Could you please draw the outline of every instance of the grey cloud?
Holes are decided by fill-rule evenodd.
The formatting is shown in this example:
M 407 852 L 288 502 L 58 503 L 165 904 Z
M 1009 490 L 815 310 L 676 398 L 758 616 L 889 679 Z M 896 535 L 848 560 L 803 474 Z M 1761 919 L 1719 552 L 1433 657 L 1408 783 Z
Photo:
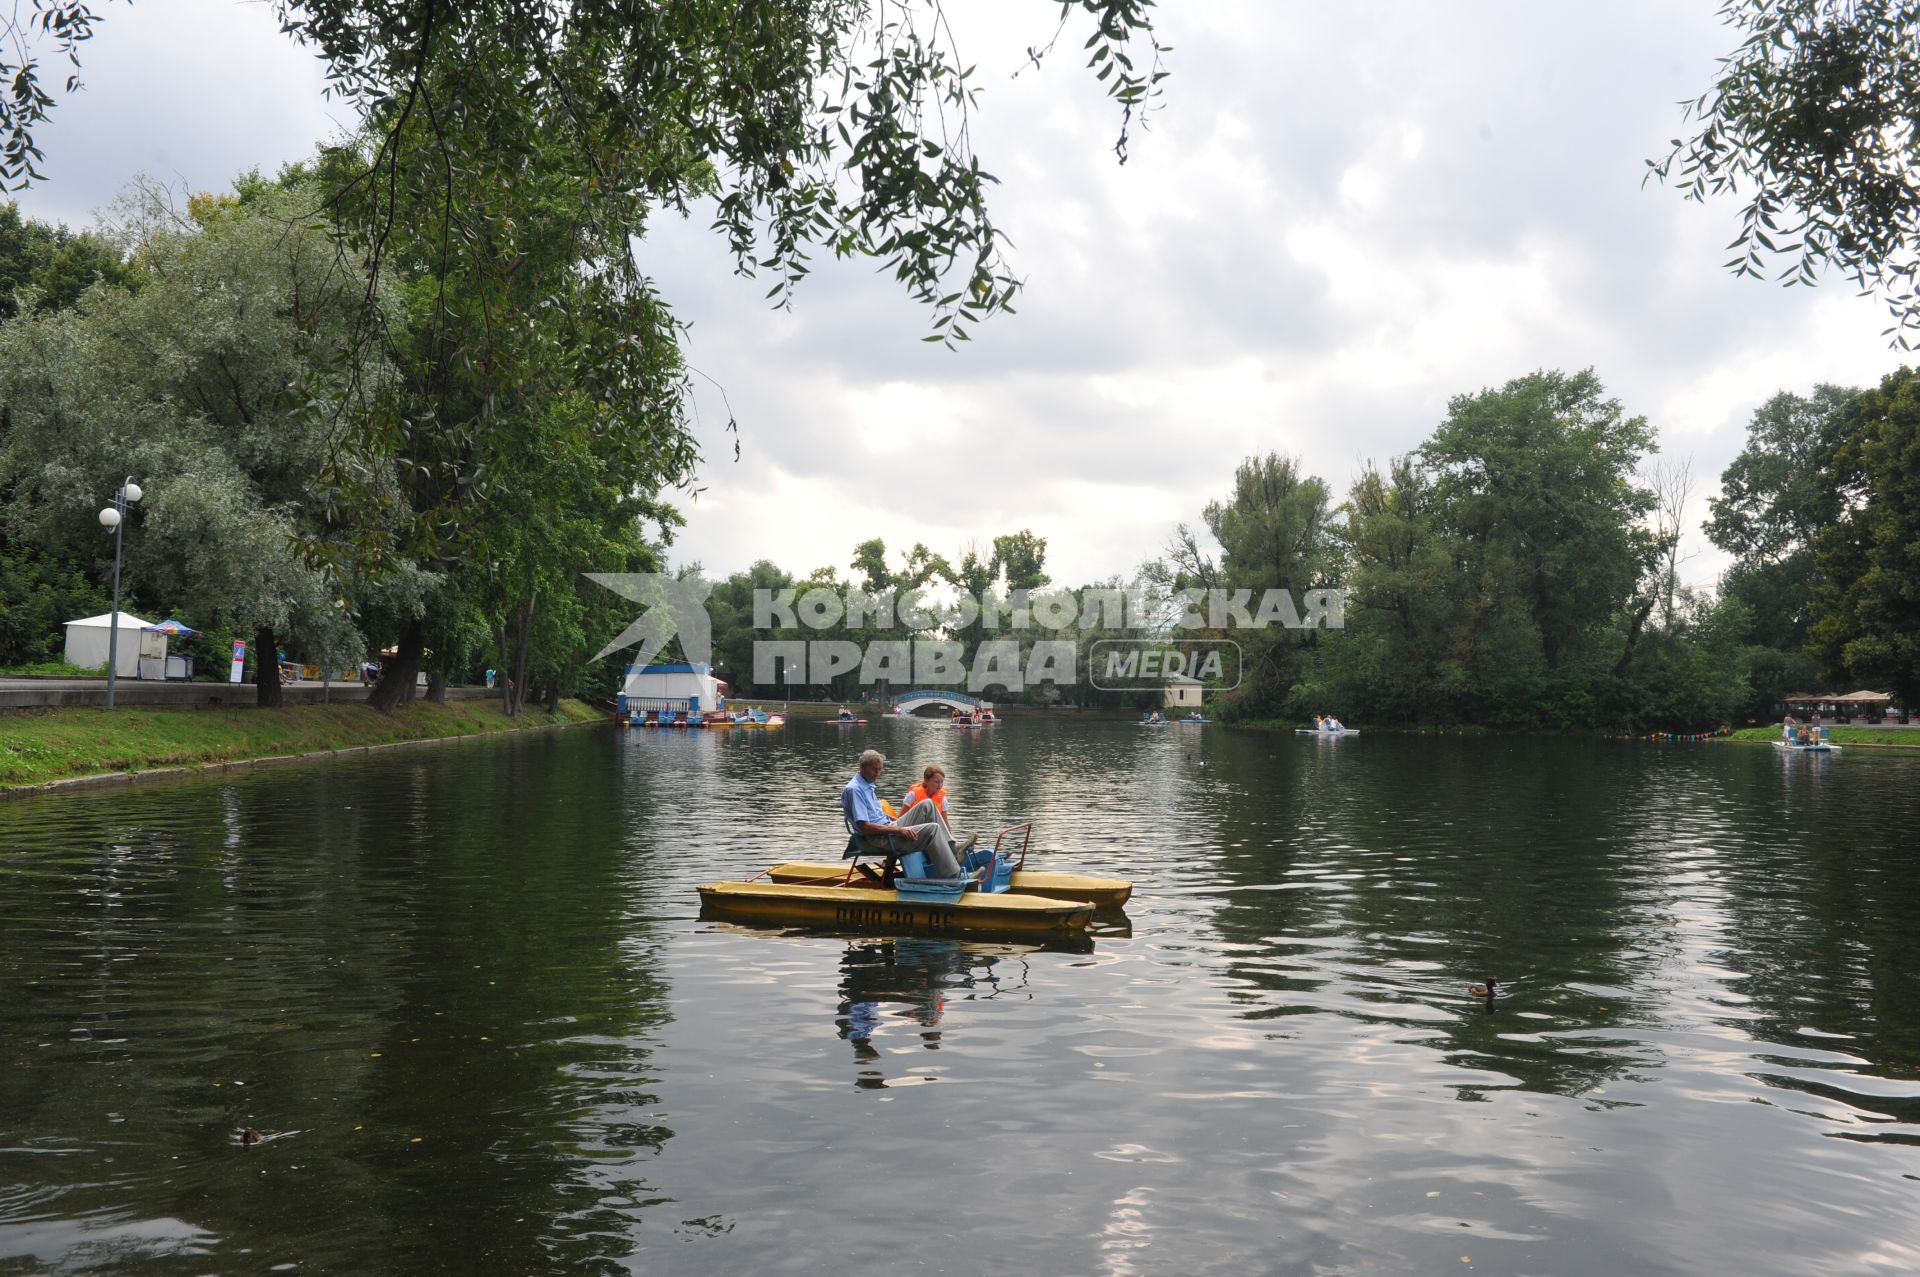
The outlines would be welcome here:
M 1897 362 L 1880 341 L 1877 302 L 1832 303 L 1841 280 L 1810 294 L 1732 280 L 1718 268 L 1733 209 L 1684 205 L 1673 191 L 1641 187 L 1643 163 L 1680 129 L 1676 101 L 1701 91 L 1730 38 L 1709 9 L 1643 0 L 1596 8 L 1382 0 L 1363 6 L 1219 0 L 1158 10 L 1172 52 L 1164 105 L 1120 169 L 1108 149 L 1119 117 L 1064 42 L 1044 72 L 1008 79 L 1025 46 L 1048 35 L 1043 5 L 979 2 L 954 11 L 986 92 L 972 130 L 984 164 L 1002 177 L 994 213 L 1030 286 L 1017 315 L 996 318 L 957 354 L 921 343 L 929 317 L 868 263 L 820 257 L 789 313 L 767 310 L 763 285 L 740 280 L 700 212 L 687 224 L 663 213 L 640 249 L 668 299 L 694 325 L 690 360 L 726 388 L 747 460 L 735 466 L 720 394 L 696 381 L 711 497 L 693 506 L 680 550 L 720 573 L 768 555 L 797 570 L 843 561 L 852 542 L 873 534 L 952 551 L 965 539 L 1028 524 L 1051 537 L 1063 577 L 1086 578 L 1128 568 L 1227 484 L 1240 454 L 1271 448 L 1295 454 L 1342 493 L 1361 459 L 1408 451 L 1443 417 L 1447 399 L 1541 367 L 1594 367 L 1629 409 L 1670 427 L 1671 404 L 1695 403 L 1671 451 L 1692 452 L 1708 485 L 1736 450 L 1750 408 L 1776 389 L 1872 380 Z M 87 87 L 44 136 L 53 180 L 22 200 L 29 213 L 81 223 L 141 169 L 204 189 L 305 154 L 333 125 L 313 62 L 276 32 L 266 7 L 219 0 L 115 6 L 88 56 Z M 909 420 L 852 428 L 883 386 L 934 390 L 951 409 L 950 427 Z M 1299 231 L 1335 227 L 1381 286 L 1361 301 L 1333 263 L 1295 255 Z M 762 497 L 791 479 L 846 494 L 801 512 Z M 937 482 L 912 488 L 900 474 L 901 437 L 938 456 Z M 1700 390 L 1759 363 L 1769 384 L 1740 386 L 1736 402 L 1699 408 Z M 1375 199 L 1353 200 L 1342 184 L 1355 169 L 1373 174 Z M 1465 331 L 1423 330 L 1428 314 L 1446 314 Z M 1512 268 L 1539 255 L 1545 280 Z M 1231 371 L 1233 394 L 1207 398 Z M 879 491 L 885 514 L 860 513 Z

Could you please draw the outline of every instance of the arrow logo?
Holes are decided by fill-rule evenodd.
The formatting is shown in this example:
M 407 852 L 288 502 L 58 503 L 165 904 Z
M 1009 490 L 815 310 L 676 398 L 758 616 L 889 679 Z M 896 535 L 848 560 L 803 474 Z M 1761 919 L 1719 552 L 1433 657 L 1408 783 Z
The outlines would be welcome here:
M 712 646 L 711 623 L 705 605 L 713 584 L 699 579 L 683 579 L 660 573 L 586 573 L 587 578 L 627 599 L 642 604 L 643 613 L 595 656 L 594 661 L 638 643 L 634 664 L 649 665 L 677 634 L 688 661 L 699 664 L 710 663 Z

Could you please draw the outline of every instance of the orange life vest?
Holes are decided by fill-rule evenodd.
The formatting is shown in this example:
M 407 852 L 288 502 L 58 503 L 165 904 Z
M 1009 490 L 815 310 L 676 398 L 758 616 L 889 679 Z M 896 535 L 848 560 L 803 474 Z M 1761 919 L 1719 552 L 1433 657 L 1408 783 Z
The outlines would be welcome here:
M 908 791 L 903 801 L 903 810 L 909 810 L 920 801 L 931 797 L 943 817 L 946 813 L 945 802 L 948 791 L 944 785 L 938 792 L 932 795 L 927 794 L 924 781 L 915 783 Z

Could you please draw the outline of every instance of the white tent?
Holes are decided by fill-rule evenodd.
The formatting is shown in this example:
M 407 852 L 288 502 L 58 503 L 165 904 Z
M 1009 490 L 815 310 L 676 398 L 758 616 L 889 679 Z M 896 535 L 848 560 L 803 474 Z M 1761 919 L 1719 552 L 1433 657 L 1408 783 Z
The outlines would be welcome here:
M 711 675 L 710 666 L 703 664 L 654 664 L 628 667 L 622 691 L 628 698 L 645 702 L 677 702 L 673 708 L 694 708 L 709 712 L 719 708 L 724 694 L 720 690 L 723 685 Z M 647 708 L 664 708 L 665 704 L 657 705 L 648 704 Z
M 108 661 L 110 630 L 114 615 L 110 613 L 66 622 L 65 660 L 72 665 L 88 668 L 104 667 Z M 138 677 L 143 628 L 153 623 L 122 610 L 118 615 L 118 638 L 115 652 L 116 672 L 119 677 Z

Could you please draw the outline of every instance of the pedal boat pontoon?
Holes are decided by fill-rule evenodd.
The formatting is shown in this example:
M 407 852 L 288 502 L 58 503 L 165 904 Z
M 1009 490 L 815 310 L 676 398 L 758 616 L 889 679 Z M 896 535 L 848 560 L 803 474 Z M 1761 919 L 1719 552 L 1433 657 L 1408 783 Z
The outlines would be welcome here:
M 713 883 L 699 887 L 704 911 L 728 917 L 854 929 L 880 927 L 930 932 L 1055 937 L 1083 934 L 1096 909 L 1117 908 L 1132 894 L 1130 881 L 1024 869 L 1032 821 L 1000 829 L 991 848 L 970 853 L 965 884 L 862 872 L 861 857 L 835 862 L 786 862 L 766 870 L 763 881 Z M 1012 851 L 1010 835 L 1020 835 L 1019 853 Z
M 704 912 L 728 918 L 799 925 L 822 925 L 845 930 L 894 929 L 937 934 L 1062 937 L 1083 935 L 1095 909 L 1089 902 L 1052 900 L 1034 896 L 967 891 L 947 899 L 915 898 L 898 890 L 858 886 L 751 881 L 711 883 L 699 887 Z

